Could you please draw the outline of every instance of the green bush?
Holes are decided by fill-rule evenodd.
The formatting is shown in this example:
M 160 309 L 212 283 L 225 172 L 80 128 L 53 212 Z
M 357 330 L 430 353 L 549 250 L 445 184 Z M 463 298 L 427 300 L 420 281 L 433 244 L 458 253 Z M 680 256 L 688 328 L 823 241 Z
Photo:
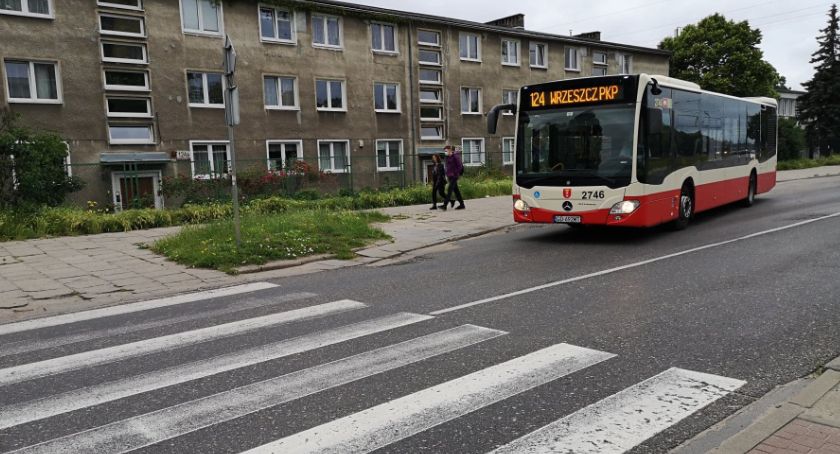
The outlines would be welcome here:
M 830 155 L 830 156 L 813 159 L 806 159 L 804 158 L 784 161 L 780 161 L 777 166 L 777 170 L 789 170 L 804 169 L 825 166 L 840 165 L 840 155 Z

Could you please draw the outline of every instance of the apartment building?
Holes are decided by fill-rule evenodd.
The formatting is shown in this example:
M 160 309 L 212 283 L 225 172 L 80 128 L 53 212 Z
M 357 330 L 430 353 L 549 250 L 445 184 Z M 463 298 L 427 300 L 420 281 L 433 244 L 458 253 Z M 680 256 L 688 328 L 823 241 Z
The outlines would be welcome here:
M 485 133 L 485 113 L 495 104 L 514 101 L 519 86 L 573 77 L 641 72 L 668 74 L 668 52 L 601 41 L 599 33 L 568 37 L 525 30 L 522 14 L 483 23 L 329 1 L 167 0 L 0 0 L 0 54 L 3 88 L 0 92 L 0 105 L 20 114 L 27 126 L 55 131 L 67 140 L 72 171 L 87 181 L 86 188 L 74 198 L 124 205 L 129 197 L 146 196 L 150 206 L 161 207 L 165 204 L 159 190 L 162 177 L 178 175 L 207 178 L 226 173 L 230 156 L 224 112 L 223 48 L 226 34 L 234 42 L 238 56 L 236 83 L 240 91 L 241 124 L 236 128 L 237 167 L 257 167 L 271 172 L 301 159 L 357 188 L 425 180 L 430 157 L 448 143 L 463 147 L 466 166 L 492 165 L 509 169 L 513 154 L 514 116 L 502 117 L 497 138 Z

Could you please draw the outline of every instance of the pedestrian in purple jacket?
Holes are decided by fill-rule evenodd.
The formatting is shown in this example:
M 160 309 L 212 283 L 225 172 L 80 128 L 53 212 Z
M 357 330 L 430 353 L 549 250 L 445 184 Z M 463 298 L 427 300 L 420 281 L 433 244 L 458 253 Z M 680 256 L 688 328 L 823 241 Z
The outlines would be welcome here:
M 446 174 L 449 184 L 446 196 L 443 204 L 442 209 L 446 210 L 449 203 L 454 207 L 455 201 L 453 198 L 453 193 L 459 203 L 457 210 L 465 209 L 465 205 L 458 186 L 458 180 L 463 173 L 464 169 L 461 158 L 459 153 L 455 151 L 451 145 L 447 145 L 444 149 L 446 153 L 445 163 L 446 169 Z

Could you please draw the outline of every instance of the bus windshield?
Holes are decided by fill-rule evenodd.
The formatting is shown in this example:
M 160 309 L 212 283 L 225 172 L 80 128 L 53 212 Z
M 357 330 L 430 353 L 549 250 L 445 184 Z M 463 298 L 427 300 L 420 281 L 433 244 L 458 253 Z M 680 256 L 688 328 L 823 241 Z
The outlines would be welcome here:
M 605 186 L 616 188 L 629 185 L 631 177 L 633 153 L 632 149 L 635 119 L 635 103 L 618 104 L 521 111 L 516 154 L 516 184 L 526 188 L 537 186 Z

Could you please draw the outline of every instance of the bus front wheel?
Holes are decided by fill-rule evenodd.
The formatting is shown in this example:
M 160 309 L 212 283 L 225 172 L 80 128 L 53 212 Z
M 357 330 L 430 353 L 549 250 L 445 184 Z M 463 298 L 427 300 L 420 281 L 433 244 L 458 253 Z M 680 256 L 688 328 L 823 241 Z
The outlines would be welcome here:
M 682 230 L 688 227 L 689 224 L 694 213 L 694 194 L 691 186 L 687 183 L 682 186 L 679 202 L 679 208 L 678 219 L 674 221 L 673 226 L 675 230 Z
M 747 197 L 742 201 L 742 205 L 745 207 L 753 206 L 755 199 L 757 191 L 757 178 L 754 172 L 750 176 Z

